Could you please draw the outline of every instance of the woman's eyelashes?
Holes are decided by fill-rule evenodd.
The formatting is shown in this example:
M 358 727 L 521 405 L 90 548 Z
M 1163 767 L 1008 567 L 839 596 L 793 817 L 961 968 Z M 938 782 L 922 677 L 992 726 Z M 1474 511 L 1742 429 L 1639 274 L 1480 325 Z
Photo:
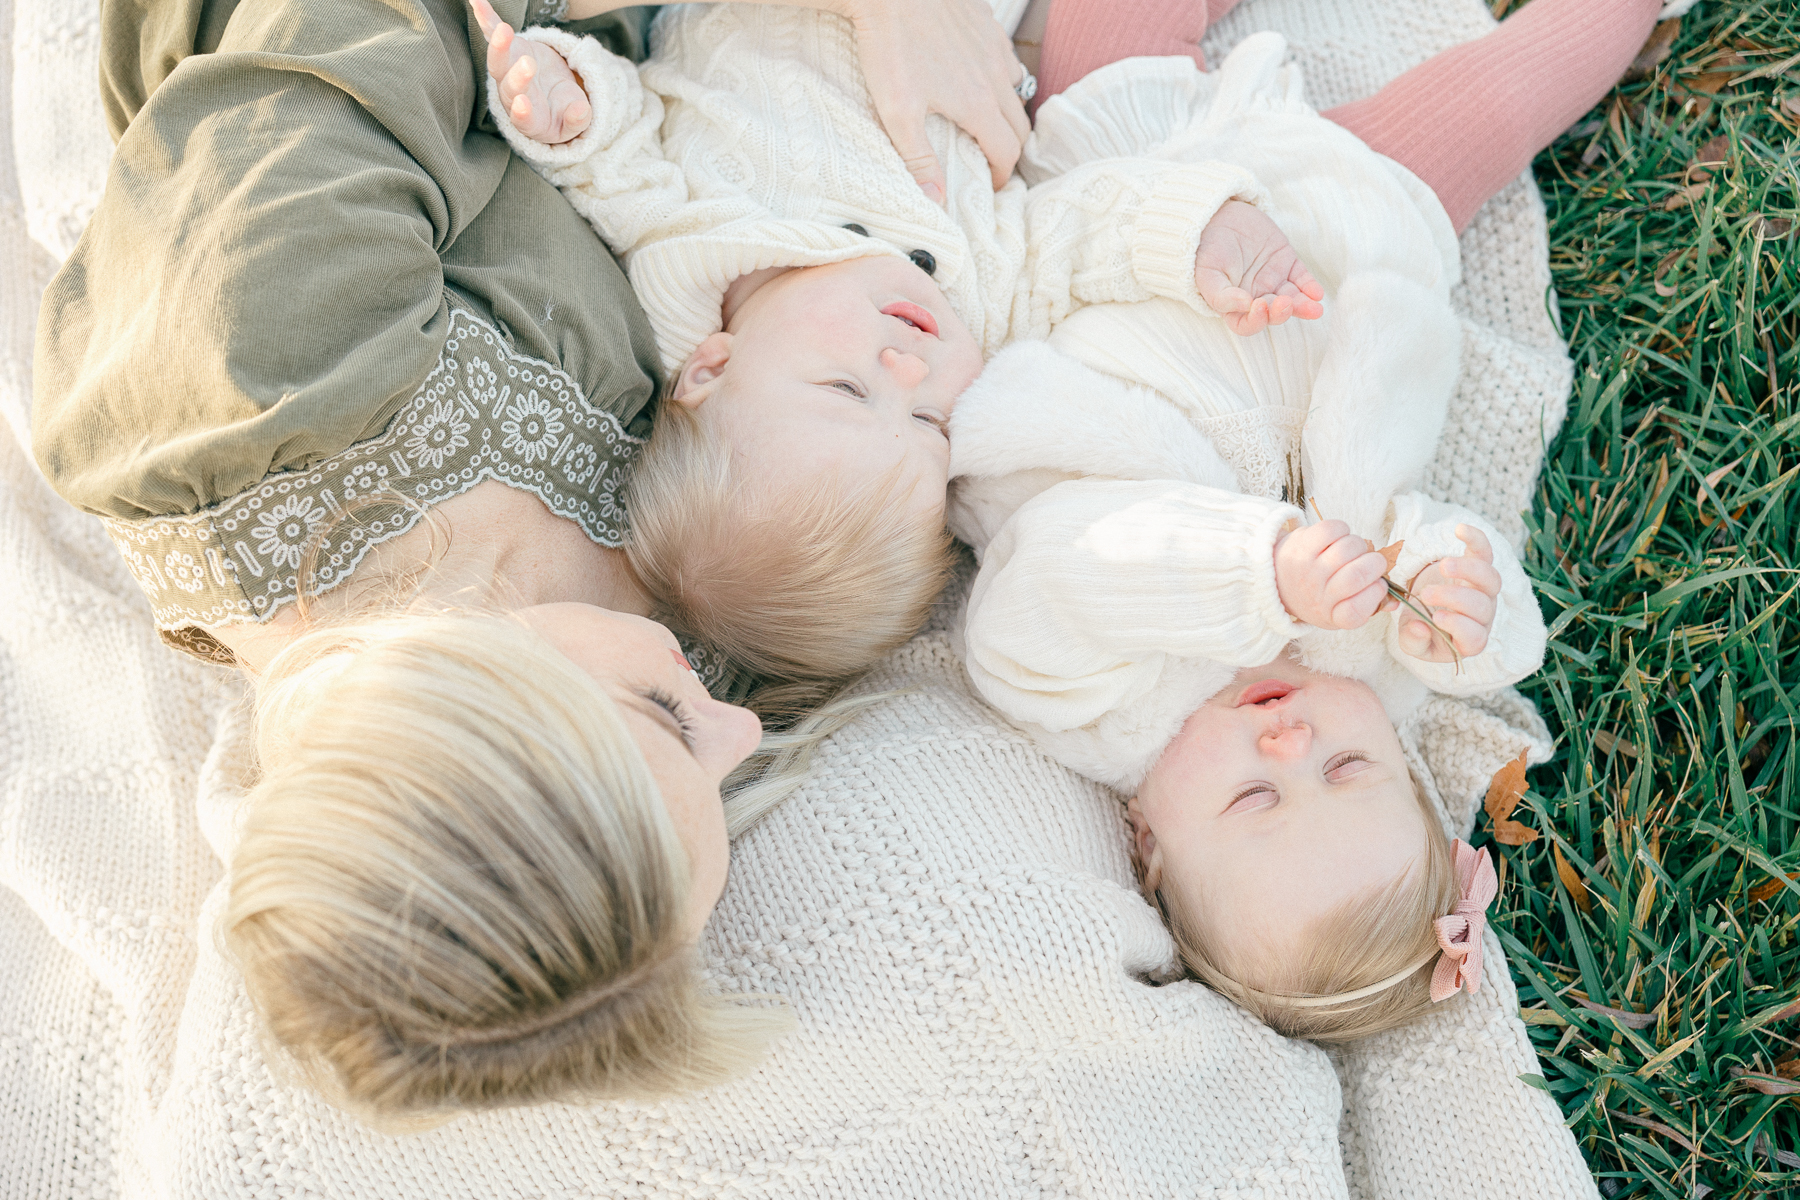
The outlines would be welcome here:
M 858 399 L 867 399 L 866 390 L 854 382 L 847 380 L 835 380 L 825 384 L 828 387 L 840 390 L 846 394 Z
M 643 694 L 646 698 L 666 711 L 679 730 L 683 741 L 691 751 L 694 747 L 697 721 L 692 709 L 686 703 L 664 691 L 654 689 Z

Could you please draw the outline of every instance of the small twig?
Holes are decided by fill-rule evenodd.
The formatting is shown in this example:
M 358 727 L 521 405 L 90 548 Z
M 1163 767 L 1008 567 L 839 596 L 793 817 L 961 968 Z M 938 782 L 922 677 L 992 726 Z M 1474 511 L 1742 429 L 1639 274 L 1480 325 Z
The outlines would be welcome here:
M 1409 588 L 1396 583 L 1384 574 L 1380 581 L 1386 586 L 1388 596 L 1423 621 L 1436 636 L 1441 638 L 1452 656 L 1454 673 L 1461 674 L 1463 657 L 1450 635 L 1436 623 L 1430 613 L 1413 599 Z M 1309 496 L 1307 502 L 1321 521 L 1326 520 L 1315 499 Z

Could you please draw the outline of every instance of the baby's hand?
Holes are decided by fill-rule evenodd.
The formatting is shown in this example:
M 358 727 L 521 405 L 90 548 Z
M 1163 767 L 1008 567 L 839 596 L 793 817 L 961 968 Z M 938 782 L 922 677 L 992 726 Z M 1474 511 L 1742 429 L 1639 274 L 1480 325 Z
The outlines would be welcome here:
M 1454 531 L 1470 553 L 1430 563 L 1411 583 L 1412 601 L 1430 612 L 1433 620 L 1455 643 L 1457 651 L 1465 657 L 1478 654 L 1485 648 L 1496 611 L 1496 600 L 1501 587 L 1501 576 L 1493 564 L 1493 551 L 1485 535 L 1478 529 L 1461 523 Z M 1404 607 L 1398 612 L 1400 648 L 1414 657 L 1433 662 L 1448 662 L 1454 659 L 1443 639 Z
M 1223 204 L 1202 232 L 1195 260 L 1195 285 L 1200 295 L 1234 333 L 1248 336 L 1286 321 L 1290 315 L 1313 320 L 1323 315 L 1323 291 L 1280 230 L 1261 210 L 1235 199 Z
M 1360 537 L 1353 534 L 1342 520 L 1325 520 L 1283 535 L 1274 546 L 1275 575 L 1280 601 L 1295 621 L 1325 629 L 1353 629 L 1365 624 L 1388 596 L 1382 579 L 1387 569 L 1387 560 Z
M 509 25 L 502 22 L 488 0 L 471 0 L 473 10 L 489 44 L 487 62 L 490 75 L 498 82 L 500 98 L 521 135 L 550 146 L 571 140 L 587 130 L 593 111 L 581 82 L 563 57 L 548 46 L 528 38 L 517 37 Z

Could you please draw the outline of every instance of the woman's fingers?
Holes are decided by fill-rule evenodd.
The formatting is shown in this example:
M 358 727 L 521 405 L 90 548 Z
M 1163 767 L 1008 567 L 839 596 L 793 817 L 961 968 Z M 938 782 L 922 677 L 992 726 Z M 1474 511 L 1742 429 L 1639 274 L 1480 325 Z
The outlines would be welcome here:
M 988 161 L 993 185 L 997 190 L 1010 177 L 1029 129 L 1021 103 L 1013 89 L 1022 71 L 986 0 L 851 0 L 849 14 L 856 28 L 859 56 L 877 115 L 913 178 L 933 200 L 943 203 L 946 173 L 926 137 L 925 115 L 937 111 L 974 138 Z

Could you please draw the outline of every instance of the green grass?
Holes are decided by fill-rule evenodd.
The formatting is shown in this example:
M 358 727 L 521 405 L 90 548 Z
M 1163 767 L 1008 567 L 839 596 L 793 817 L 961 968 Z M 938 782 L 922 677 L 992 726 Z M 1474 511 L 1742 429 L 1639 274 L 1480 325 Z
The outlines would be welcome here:
M 1534 770 L 1523 818 L 1546 836 L 1519 849 L 1494 846 L 1507 862 L 1497 926 L 1507 947 L 1544 1076 L 1608 1196 L 1800 1196 L 1800 1006 L 1800 902 L 1800 819 L 1800 338 L 1800 212 L 1800 5 L 1790 0 L 1702 0 L 1652 77 L 1625 84 L 1536 164 L 1550 213 L 1553 276 L 1578 373 L 1569 418 L 1548 456 L 1527 551 L 1553 641 L 1545 671 L 1527 687 L 1559 738 L 1555 760 Z M 1727 161 L 1702 180 L 1688 170 L 1709 142 Z M 1559 880 L 1553 846 L 1580 882 L 1574 894 Z M 1584 1007 L 1582 999 L 1642 1017 L 1621 1019 Z M 1729 79 L 1787 63 L 1783 71 L 1719 87 Z M 1715 61 L 1735 50 L 1742 65 Z

